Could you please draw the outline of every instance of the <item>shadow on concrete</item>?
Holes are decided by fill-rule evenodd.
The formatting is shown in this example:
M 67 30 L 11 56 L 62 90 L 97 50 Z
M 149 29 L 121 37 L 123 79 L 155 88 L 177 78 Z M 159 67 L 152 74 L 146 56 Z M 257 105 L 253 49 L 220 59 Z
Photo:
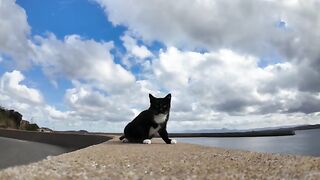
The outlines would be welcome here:
M 72 149 L 78 149 L 97 144 L 110 140 L 113 137 L 109 136 L 90 134 L 83 134 L 55 132 L 36 132 L 28 131 L 16 130 L 0 129 L 0 137 L 14 138 L 15 139 L 31 141 L 50 144 Z
M 51 155 L 57 155 L 68 152 L 87 147 L 92 145 L 102 143 L 113 138 L 110 136 L 99 135 L 89 134 L 85 134 L 46 132 L 35 132 L 16 130 L 0 129 L 0 169 L 6 168 L 12 166 L 25 164 L 41 160 Z

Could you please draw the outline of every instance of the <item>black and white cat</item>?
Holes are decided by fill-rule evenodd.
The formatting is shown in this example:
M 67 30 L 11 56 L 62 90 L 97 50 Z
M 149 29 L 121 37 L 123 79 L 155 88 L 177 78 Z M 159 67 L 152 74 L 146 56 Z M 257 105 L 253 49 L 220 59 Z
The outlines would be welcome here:
M 159 134 L 162 139 L 168 144 L 175 144 L 178 142 L 173 139 L 169 139 L 168 134 L 166 128 L 169 117 L 170 106 L 171 102 L 171 94 L 169 94 L 163 98 L 157 98 L 149 94 L 150 101 L 150 105 L 149 109 L 143 111 L 128 124 L 127 125 L 124 130 L 124 135 L 119 138 L 124 142 L 133 142 L 138 143 L 151 144 L 151 140 L 155 135 Z

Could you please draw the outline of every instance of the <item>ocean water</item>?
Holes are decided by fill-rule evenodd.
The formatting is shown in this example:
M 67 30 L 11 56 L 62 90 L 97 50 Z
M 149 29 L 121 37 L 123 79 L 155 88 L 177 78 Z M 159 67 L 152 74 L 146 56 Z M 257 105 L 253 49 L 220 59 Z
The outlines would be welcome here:
M 296 131 L 296 135 L 292 136 L 285 136 L 263 137 L 241 137 L 231 138 L 227 137 L 219 138 L 177 138 L 178 142 L 183 142 L 202 145 L 216 147 L 220 147 L 228 149 L 235 149 L 252 151 L 259 152 L 277 153 L 284 154 L 306 155 L 311 156 L 320 156 L 320 129 L 313 129 L 311 130 L 300 130 Z

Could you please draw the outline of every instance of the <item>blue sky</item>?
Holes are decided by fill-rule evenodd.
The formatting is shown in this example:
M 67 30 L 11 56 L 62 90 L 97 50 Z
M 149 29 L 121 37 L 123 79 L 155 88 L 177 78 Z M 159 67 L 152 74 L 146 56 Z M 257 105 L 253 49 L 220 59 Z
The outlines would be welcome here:
M 170 92 L 173 96 L 171 114 L 168 128 L 172 131 L 182 131 L 190 129 L 217 129 L 221 128 L 242 129 L 290 125 L 319 123 L 320 108 L 320 85 L 317 80 L 320 76 L 319 54 L 316 48 L 320 41 L 316 31 L 310 31 L 310 25 L 315 27 L 320 23 L 315 21 L 320 16 L 317 10 L 320 6 L 316 0 L 304 1 L 228 1 L 224 3 L 217 1 L 189 1 L 185 0 L 152 2 L 145 0 L 55 0 L 27 0 L 1 0 L 0 11 L 0 106 L 15 109 L 22 113 L 26 119 L 47 127 L 60 130 L 81 129 L 96 131 L 120 132 L 126 124 L 140 112 L 149 106 L 148 92 L 160 97 Z
M 78 34 L 82 36 L 82 37 L 95 39 L 97 41 L 114 41 L 118 45 L 122 45 L 119 41 L 119 36 L 124 32 L 126 28 L 121 26 L 114 27 L 110 22 L 106 20 L 106 16 L 101 9 L 98 3 L 92 1 L 82 0 L 75 0 L 53 1 L 47 0 L 39 1 L 35 0 L 25 1 L 21 0 L 17 0 L 17 4 L 24 8 L 28 16 L 28 21 L 32 29 L 32 35 L 43 35 L 48 32 L 53 32 L 59 39 L 63 39 L 65 35 L 74 34 Z
M 119 25 L 115 26 L 106 19 L 106 15 L 104 14 L 102 9 L 97 2 L 84 0 L 65 0 L 57 1 L 45 0 L 41 1 L 33 0 L 28 1 L 18 0 L 15 2 L 22 7 L 26 11 L 28 23 L 31 27 L 31 36 L 39 35 L 44 36 L 48 33 L 54 33 L 57 38 L 63 40 L 66 35 L 76 34 L 85 39 L 93 39 L 98 42 L 105 41 L 111 41 L 115 44 L 115 48 L 112 52 L 116 63 L 121 63 L 118 58 L 117 52 L 124 52 L 125 50 L 119 37 L 122 36 L 127 29 L 126 27 Z M 65 90 L 71 87 L 71 83 L 63 78 L 57 79 L 58 87 L 54 86 L 50 81 L 43 73 L 40 67 L 35 66 L 25 72 L 26 79 L 29 79 L 25 83 L 31 86 L 40 89 L 48 102 L 48 103 L 53 105 L 60 110 L 67 110 L 63 102 Z M 156 51 L 163 47 L 160 43 L 155 41 L 149 45 L 151 51 Z M 136 76 L 140 71 L 140 66 L 134 66 L 131 70 Z M 139 40 L 138 43 L 143 44 Z M 2 70 L 10 70 L 10 68 Z
M 119 39 L 120 35 L 125 31 L 125 27 L 119 26 L 115 27 L 107 20 L 105 15 L 98 4 L 96 2 L 84 0 L 69 0 L 57 1 L 45 0 L 41 1 L 33 0 L 28 1 L 18 0 L 15 2 L 25 9 L 28 18 L 28 22 L 31 27 L 31 31 L 32 35 L 44 35 L 49 32 L 54 33 L 58 39 L 63 39 L 66 35 L 77 34 L 84 38 L 93 39 L 97 41 L 113 41 L 120 49 L 122 45 Z M 70 82 L 63 79 L 58 80 L 59 87 L 55 87 L 43 74 L 39 67 L 34 67 L 27 71 L 25 75 L 31 81 L 26 83 L 36 87 L 42 91 L 48 103 L 55 105 L 58 109 L 67 110 L 63 103 L 64 94 L 64 90 L 70 87 Z

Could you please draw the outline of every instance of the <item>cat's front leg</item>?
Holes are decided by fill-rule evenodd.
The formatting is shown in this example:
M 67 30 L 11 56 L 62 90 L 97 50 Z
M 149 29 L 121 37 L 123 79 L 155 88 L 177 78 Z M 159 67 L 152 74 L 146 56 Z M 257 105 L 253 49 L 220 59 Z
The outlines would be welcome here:
M 166 128 L 167 127 L 164 127 L 160 129 L 159 132 L 160 137 L 168 144 L 175 144 L 178 142 L 174 139 L 169 139 L 168 134 Z

